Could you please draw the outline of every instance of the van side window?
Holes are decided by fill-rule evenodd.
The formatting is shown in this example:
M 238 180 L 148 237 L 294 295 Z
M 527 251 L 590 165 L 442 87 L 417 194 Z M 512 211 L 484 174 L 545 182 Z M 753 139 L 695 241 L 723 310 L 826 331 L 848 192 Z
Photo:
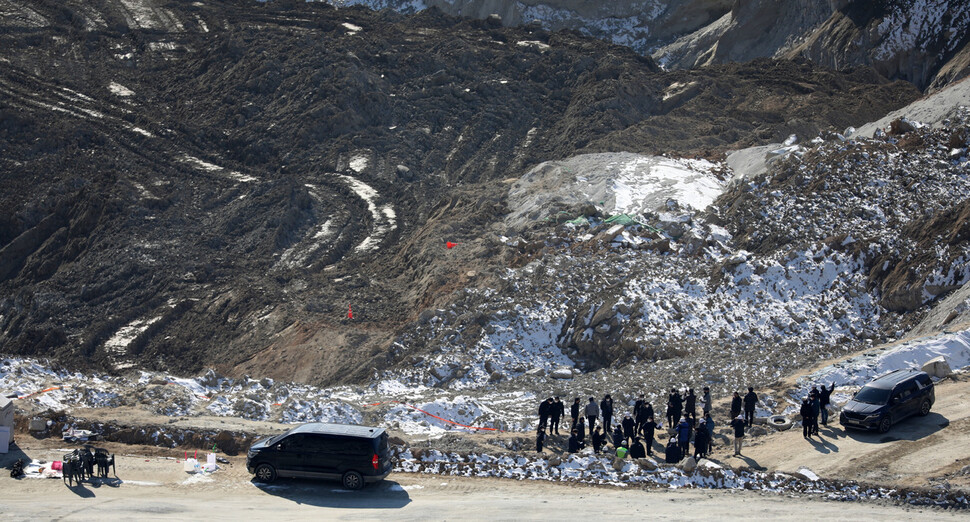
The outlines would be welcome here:
M 927 375 L 920 375 L 917 377 L 917 381 L 919 385 L 920 389 L 924 388 L 932 384 L 932 382 L 929 376 Z
M 305 439 L 305 435 L 301 434 L 293 434 L 283 439 L 280 444 L 280 447 L 288 451 L 297 451 L 306 449 Z
M 903 384 L 900 388 L 897 393 L 901 400 L 906 400 L 912 396 L 918 389 L 915 381 L 910 381 Z

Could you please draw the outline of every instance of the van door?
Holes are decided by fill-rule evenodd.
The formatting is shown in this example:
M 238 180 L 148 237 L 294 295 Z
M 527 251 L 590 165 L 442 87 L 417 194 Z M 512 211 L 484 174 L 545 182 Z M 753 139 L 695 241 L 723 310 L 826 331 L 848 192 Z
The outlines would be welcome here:
M 893 396 L 898 400 L 893 406 L 893 411 L 894 419 L 900 420 L 909 416 L 917 412 L 919 408 L 919 401 L 918 386 L 915 379 L 901 384 L 894 390 Z
M 277 470 L 283 476 L 293 473 L 300 474 L 307 471 L 306 462 L 308 458 L 308 448 L 305 434 L 298 433 L 287 436 L 277 443 L 278 450 L 277 455 Z
M 310 465 L 313 472 L 331 476 L 340 474 L 340 465 L 344 457 L 341 437 L 332 435 L 316 434 L 314 437 L 314 447 L 315 451 Z

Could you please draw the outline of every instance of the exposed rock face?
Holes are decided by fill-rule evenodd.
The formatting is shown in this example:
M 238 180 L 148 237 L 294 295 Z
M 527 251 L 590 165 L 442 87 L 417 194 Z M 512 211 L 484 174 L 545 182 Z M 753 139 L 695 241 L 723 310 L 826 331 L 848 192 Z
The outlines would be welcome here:
M 536 22 L 550 30 L 575 30 L 593 37 L 632 47 L 640 52 L 684 34 L 700 29 L 717 20 L 731 9 L 733 0 L 691 0 L 687 1 L 631 0 L 604 2 L 593 2 L 577 0 L 427 0 L 423 3 L 451 15 L 484 19 L 496 14 L 505 26 L 521 25 Z M 388 7 L 404 12 L 415 12 L 415 3 L 409 0 L 335 0 L 335 5 L 367 5 L 376 7 Z
M 669 67 L 692 67 L 732 61 L 744 61 L 764 56 L 787 57 L 802 56 L 826 66 L 838 69 L 869 64 L 889 78 L 905 79 L 921 87 L 939 88 L 967 74 L 967 46 L 970 33 L 970 9 L 965 2 L 865 2 L 816 0 L 805 2 L 778 2 L 771 0 L 736 2 L 731 12 L 718 21 L 651 54 Z
M 536 21 L 550 30 L 570 29 L 649 53 L 668 68 L 690 68 L 718 63 L 745 61 L 763 57 L 805 57 L 825 66 L 840 69 L 863 65 L 872 66 L 889 78 L 907 80 L 923 88 L 939 88 L 968 74 L 968 45 L 970 33 L 970 5 L 960 0 L 925 1 L 919 0 L 895 0 L 880 2 L 853 0 L 813 0 L 794 2 L 771 0 L 652 0 L 609 2 L 584 2 L 573 0 L 427 0 L 425 4 L 453 15 L 484 19 L 497 14 L 505 25 L 522 25 Z M 416 4 L 409 0 L 338 0 L 337 5 L 361 4 L 413 12 Z

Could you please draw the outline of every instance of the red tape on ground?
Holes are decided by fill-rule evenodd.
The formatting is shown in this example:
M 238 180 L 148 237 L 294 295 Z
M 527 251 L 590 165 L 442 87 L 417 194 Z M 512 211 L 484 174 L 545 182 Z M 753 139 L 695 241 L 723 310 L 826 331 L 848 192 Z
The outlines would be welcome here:
M 504 432 L 501 429 L 488 427 L 479 427 L 466 425 L 438 416 L 409 404 L 398 401 L 386 401 L 388 402 L 402 405 L 422 413 L 426 415 L 450 424 L 464 428 L 475 430 L 493 431 Z M 376 403 L 362 405 L 368 407 L 384 404 L 384 402 L 378 402 Z
M 41 390 L 37 392 L 31 393 L 23 396 L 19 396 L 18 399 L 20 400 L 28 398 L 32 396 L 42 394 L 51 391 L 57 390 L 63 388 L 59 386 L 54 386 L 56 387 L 51 387 Z

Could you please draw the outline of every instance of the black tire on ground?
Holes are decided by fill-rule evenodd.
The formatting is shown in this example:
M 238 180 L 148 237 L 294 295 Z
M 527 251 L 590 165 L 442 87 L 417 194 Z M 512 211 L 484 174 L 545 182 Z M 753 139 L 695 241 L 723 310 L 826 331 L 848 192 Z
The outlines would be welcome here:
M 345 488 L 351 490 L 357 490 L 361 489 L 364 485 L 364 481 L 362 476 L 359 472 L 353 471 L 349 471 L 343 474 L 342 483 Z
M 888 432 L 892 426 L 892 419 L 888 416 L 883 417 L 880 422 L 878 426 L 878 432 L 883 434 Z
M 256 467 L 254 474 L 255 479 L 259 482 L 268 483 L 275 481 L 277 477 L 277 473 L 274 467 L 269 464 L 261 464 Z
M 919 412 L 920 417 L 921 416 L 925 416 L 929 414 L 930 413 L 931 405 L 929 401 L 928 400 L 924 400 L 921 404 Z

